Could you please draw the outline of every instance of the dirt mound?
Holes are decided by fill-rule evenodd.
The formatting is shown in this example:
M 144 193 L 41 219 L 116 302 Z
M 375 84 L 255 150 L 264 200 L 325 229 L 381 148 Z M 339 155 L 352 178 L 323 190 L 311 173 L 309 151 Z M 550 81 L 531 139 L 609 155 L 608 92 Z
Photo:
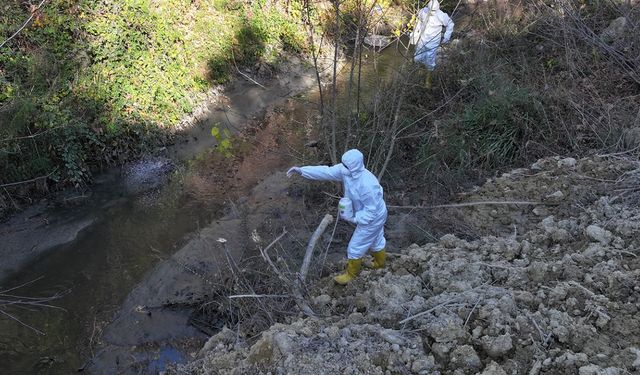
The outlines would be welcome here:
M 638 314 L 640 283 L 637 230 L 640 226 L 640 210 L 623 198 L 638 169 L 635 163 L 618 159 L 591 158 L 582 160 L 549 158 L 491 181 L 468 195 L 468 200 L 487 199 L 543 200 L 549 205 L 482 207 L 467 209 L 467 219 L 481 228 L 505 234 L 484 236 L 475 240 L 463 240 L 451 234 L 424 246 L 413 245 L 397 254 L 390 254 L 388 267 L 383 270 L 366 270 L 348 287 L 334 286 L 330 279 L 324 279 L 315 287 L 313 302 L 321 318 L 293 317 L 288 324 L 275 324 L 254 342 L 226 329 L 211 338 L 192 363 L 178 369 L 180 373 L 213 374 L 273 373 L 278 374 L 477 374 L 628 374 L 640 371 L 640 318 Z

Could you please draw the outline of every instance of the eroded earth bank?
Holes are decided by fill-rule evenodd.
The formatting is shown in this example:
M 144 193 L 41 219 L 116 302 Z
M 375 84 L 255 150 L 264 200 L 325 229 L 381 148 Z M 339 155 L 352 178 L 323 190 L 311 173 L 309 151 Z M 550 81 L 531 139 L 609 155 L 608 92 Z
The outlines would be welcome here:
M 464 196 L 463 201 L 527 201 L 545 203 L 536 205 L 481 205 L 459 208 L 468 223 L 484 234 L 475 239 L 463 239 L 449 233 L 434 243 L 411 245 L 391 255 L 387 269 L 363 272 L 357 280 L 345 288 L 333 285 L 330 278 L 321 279 L 311 292 L 314 308 L 320 313 L 319 317 L 292 316 L 283 324 L 276 324 L 256 338 L 246 338 L 227 328 L 210 338 L 189 364 L 178 366 L 174 373 L 219 374 L 433 374 L 632 374 L 640 370 L 640 345 L 638 245 L 637 231 L 640 226 L 640 210 L 635 193 L 640 164 L 615 155 L 579 159 L 544 158 L 528 168 L 518 169 L 491 180 Z M 440 212 L 446 216 L 451 207 Z

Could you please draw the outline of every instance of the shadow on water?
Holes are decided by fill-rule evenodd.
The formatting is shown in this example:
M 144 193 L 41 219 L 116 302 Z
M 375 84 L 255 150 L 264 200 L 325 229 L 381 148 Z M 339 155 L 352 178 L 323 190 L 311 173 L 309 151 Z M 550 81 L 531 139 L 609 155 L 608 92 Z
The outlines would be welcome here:
M 19 290 L 20 295 L 33 296 L 49 295 L 60 290 L 70 290 L 69 294 L 52 303 L 66 310 L 44 309 L 17 312 L 22 321 L 47 334 L 41 335 L 10 320 L 0 320 L 0 359 L 8 373 L 70 373 L 81 367 L 83 362 L 94 350 L 104 323 L 116 311 L 125 295 L 159 259 L 167 258 L 183 243 L 185 234 L 195 231 L 210 222 L 220 208 L 217 204 L 205 205 L 201 202 L 193 202 L 181 195 L 179 183 L 172 183 L 161 191 L 150 192 L 137 198 L 127 197 L 113 200 L 106 205 L 93 207 L 98 220 L 94 225 L 80 234 L 76 241 L 51 250 L 48 254 L 25 268 L 5 285 L 16 285 L 42 277 L 36 282 Z

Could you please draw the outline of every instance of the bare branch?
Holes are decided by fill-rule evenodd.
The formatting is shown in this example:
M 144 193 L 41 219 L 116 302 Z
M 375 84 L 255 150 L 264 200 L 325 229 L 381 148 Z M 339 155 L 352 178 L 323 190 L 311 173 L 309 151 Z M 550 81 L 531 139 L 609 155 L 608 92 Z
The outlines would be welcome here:
M 31 21 L 39 12 L 42 7 L 43 7 L 47 0 L 42 0 L 38 6 L 34 9 L 31 10 L 31 14 L 29 17 L 19 29 L 7 39 L 0 44 L 0 48 L 1 48 L 7 43 L 17 36 Z

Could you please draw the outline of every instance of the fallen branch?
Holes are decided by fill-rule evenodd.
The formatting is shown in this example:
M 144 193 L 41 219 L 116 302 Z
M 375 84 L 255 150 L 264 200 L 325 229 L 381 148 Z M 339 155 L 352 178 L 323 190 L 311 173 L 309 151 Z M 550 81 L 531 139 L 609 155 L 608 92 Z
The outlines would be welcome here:
M 473 313 L 477 307 L 480 302 L 481 302 L 482 298 L 479 298 L 472 308 L 467 317 L 464 323 L 463 328 L 467 328 L 466 327 Z
M 611 251 L 635 257 L 638 255 L 631 252 L 623 250 L 613 249 L 608 249 L 608 251 Z
M 323 219 L 314 232 L 307 246 L 305 255 L 301 269 L 300 274 L 300 282 L 304 282 L 306 278 L 310 264 L 314 248 L 320 237 L 324 232 L 328 226 L 334 220 L 332 215 L 326 214 Z
M 250 81 L 255 84 L 266 90 L 267 88 L 246 74 L 242 72 L 241 72 L 236 63 L 235 58 L 232 51 L 232 57 L 235 68 L 236 68 L 237 72 Z
M 448 305 L 454 303 L 458 303 L 461 297 L 467 293 L 468 293 L 481 288 L 487 285 L 489 283 L 484 283 L 471 289 L 465 291 L 454 297 L 427 310 L 417 314 L 411 316 L 399 322 L 399 324 L 403 324 L 412 320 L 430 313 L 440 308 Z
M 333 222 L 333 216 L 329 214 L 326 214 L 323 219 L 314 232 L 307 246 L 303 262 L 299 276 L 295 281 L 293 291 L 299 306 L 304 313 L 309 316 L 315 316 L 317 315 L 311 308 L 307 302 L 303 297 L 302 288 L 307 275 L 314 249 L 320 237 L 324 232 L 329 224 Z
M 264 89 L 268 89 L 267 88 L 246 74 L 240 71 L 236 65 L 237 72 L 250 81 L 255 84 L 259 86 Z
M 427 310 L 417 314 L 411 316 L 399 322 L 399 324 L 404 324 L 419 317 L 423 316 L 432 312 L 442 307 L 448 306 L 450 304 L 457 303 L 460 298 L 460 296 L 456 296 Z
M 284 232 L 273 241 L 264 249 L 260 249 L 261 254 L 263 258 L 280 279 L 287 285 L 291 285 L 291 282 L 275 264 L 271 259 L 267 253 L 268 249 L 277 243 L 287 232 L 286 229 L 282 231 Z M 299 308 L 308 316 L 316 316 L 315 312 L 311 309 L 307 302 L 305 301 L 299 288 L 297 283 L 294 283 L 293 291 L 293 295 Z
M 7 138 L 0 140 L 0 143 L 15 142 L 13 141 L 28 139 L 32 139 L 47 133 L 49 132 L 64 127 L 62 126 L 58 126 L 56 127 L 50 128 L 41 132 L 27 136 L 16 137 L 12 138 Z
M 46 335 L 44 332 L 37 329 L 28 324 L 25 323 L 13 315 L 6 312 L 2 310 L 0 310 L 0 314 L 2 314 L 17 322 L 23 326 L 32 330 L 38 334 L 43 336 Z
M 534 318 L 530 313 L 527 313 L 527 315 L 532 322 L 536 329 L 537 329 L 540 336 L 541 343 L 543 347 L 547 347 L 548 346 L 548 342 L 550 339 L 552 335 L 552 333 L 545 334 Z
M 263 294 L 247 294 L 243 295 L 234 295 L 228 296 L 229 299 L 244 298 L 287 298 L 292 296 L 290 295 L 283 295 Z
M 59 291 L 52 295 L 43 297 L 35 297 L 23 296 L 15 294 L 8 294 L 42 279 L 42 277 L 40 277 L 11 288 L 0 290 L 0 314 L 16 322 L 40 335 L 45 335 L 44 332 L 24 322 L 15 315 L 7 311 L 8 309 L 15 308 L 21 308 L 30 311 L 35 311 L 35 308 L 48 308 L 66 311 L 64 308 L 49 304 L 49 302 L 59 299 L 70 292 L 70 290 Z
M 57 171 L 57 169 L 45 176 L 42 176 L 27 180 L 0 185 L 0 188 L 4 188 L 7 187 L 20 185 L 24 184 L 39 181 L 37 180 L 47 179 Z
M 7 39 L 0 44 L 0 48 L 1 48 L 7 43 L 17 36 L 31 21 L 39 12 L 39 11 L 43 6 L 46 2 L 48 0 L 42 0 L 38 6 L 30 10 L 31 13 L 30 16 L 18 30 Z
M 571 286 L 573 286 L 582 290 L 586 293 L 592 298 L 598 296 L 594 292 L 585 287 L 579 283 L 575 281 L 569 281 L 567 284 Z
M 556 205 L 556 203 L 549 203 L 529 201 L 480 201 L 478 202 L 473 202 L 454 204 L 450 204 L 427 206 L 400 206 L 388 205 L 387 208 L 402 209 L 423 209 L 446 208 L 467 207 L 485 205 Z
M 279 241 L 284 235 L 288 233 L 286 229 L 264 249 L 260 249 L 260 253 L 263 258 L 277 275 L 283 282 L 288 283 L 291 281 L 286 277 L 284 275 L 277 267 L 273 262 L 269 256 L 267 251 Z
M 508 270 L 514 269 L 518 269 L 521 267 L 514 267 L 496 264 L 492 264 L 481 262 L 475 262 L 472 264 L 476 264 L 488 267 L 495 268 L 503 269 Z

